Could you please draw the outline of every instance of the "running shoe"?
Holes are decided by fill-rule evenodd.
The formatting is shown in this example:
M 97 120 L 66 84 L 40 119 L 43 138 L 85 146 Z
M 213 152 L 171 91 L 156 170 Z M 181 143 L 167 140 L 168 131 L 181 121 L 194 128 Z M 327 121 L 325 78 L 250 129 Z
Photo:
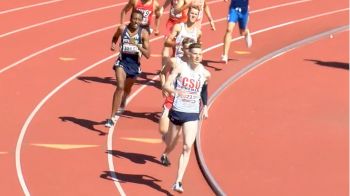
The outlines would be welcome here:
M 252 44 L 252 38 L 250 34 L 250 32 L 246 32 L 248 33 L 245 35 L 245 41 L 248 48 L 251 48 Z
M 114 121 L 111 119 L 107 119 L 107 120 L 105 124 L 105 128 L 106 127 L 110 128 L 114 126 Z
M 225 63 L 226 65 L 228 61 L 228 56 L 226 55 L 222 55 L 221 57 L 221 61 Z
M 182 188 L 182 183 L 180 182 L 176 182 L 173 186 L 172 188 L 173 190 L 178 192 L 181 193 L 184 191 L 183 186 Z
M 171 164 L 168 158 L 165 154 L 163 154 L 160 159 L 162 164 L 162 165 L 166 166 L 170 166 Z

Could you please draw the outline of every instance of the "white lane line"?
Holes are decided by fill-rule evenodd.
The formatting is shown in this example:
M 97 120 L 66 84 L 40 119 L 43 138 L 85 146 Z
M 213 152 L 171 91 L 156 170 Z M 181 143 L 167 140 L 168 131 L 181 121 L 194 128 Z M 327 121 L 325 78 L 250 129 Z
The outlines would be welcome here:
M 11 64 L 1 69 L 0 70 L 0 74 L 16 66 L 21 63 L 25 62 L 26 61 L 43 53 L 60 46 L 68 43 L 88 36 L 97 33 L 117 27 L 117 25 L 113 25 L 111 26 L 105 27 L 100 29 L 83 34 L 80 35 L 66 40 L 62 42 L 55 44 L 43 49 L 29 55 Z
M 29 191 L 26 185 L 22 171 L 20 157 L 21 149 L 24 137 L 29 125 L 33 119 L 36 114 L 47 101 L 57 92 L 67 84 L 73 80 L 87 71 L 95 67 L 100 64 L 105 62 L 117 56 L 116 54 L 103 59 L 92 65 L 82 70 L 63 82 L 52 91 L 43 99 L 40 102 L 30 114 L 27 118 L 20 132 L 16 146 L 15 156 L 16 162 L 16 169 L 18 178 L 21 186 L 25 195 L 30 195 Z M 114 171 L 115 171 L 113 162 L 112 155 L 108 154 L 108 158 L 109 168 L 112 173 L 112 177 L 115 178 L 114 183 L 117 187 L 118 191 L 125 194 L 120 184 Z M 148 83 L 146 83 L 136 91 L 132 94 L 128 100 L 128 102 L 132 100 L 139 92 L 145 88 Z M 108 137 L 108 150 L 112 150 L 112 137 L 114 130 L 110 131 Z M 317 15 L 320 16 L 324 16 L 335 13 L 339 13 L 339 9 L 335 11 L 329 12 L 322 14 Z M 206 49 L 203 53 L 218 47 L 223 44 L 221 43 Z M 293 24 L 291 22 L 284 23 L 276 26 L 282 27 L 286 25 L 282 24 Z M 262 33 L 266 31 L 264 29 L 256 32 Z M 161 36 L 154 39 L 160 39 L 164 37 Z M 298 22 L 304 21 L 303 19 L 299 19 Z M 155 76 L 152 80 L 156 79 L 159 76 Z M 307 17 L 312 19 L 316 17 Z M 350 8 L 342 9 L 343 11 Z M 238 40 L 239 39 L 234 39 L 230 41 Z M 266 29 L 272 29 L 271 27 Z
M 2 38 L 19 32 L 30 29 L 36 27 L 51 23 L 59 21 L 65 19 L 90 13 L 100 11 L 105 9 L 109 9 L 115 7 L 121 6 L 126 4 L 126 2 L 122 2 L 124 3 L 120 3 L 111 5 L 98 8 L 85 11 L 76 13 L 74 14 L 68 15 L 61 17 L 49 20 L 39 23 L 38 23 L 24 27 L 8 32 L 0 35 L 0 38 Z
M 333 11 L 320 14 L 308 17 L 307 17 L 300 19 L 291 21 L 277 25 L 273 26 L 263 29 L 252 32 L 251 35 L 253 35 L 265 32 L 271 30 L 283 27 L 289 25 L 290 25 L 301 22 L 308 20 L 314 19 L 320 17 L 334 14 L 342 12 L 347 11 L 350 9 L 348 8 L 343 8 L 345 9 L 341 9 Z M 217 48 L 223 45 L 223 43 L 222 43 L 215 45 L 207 49 L 210 50 L 216 48 Z M 234 41 L 244 38 L 241 36 L 236 38 L 235 38 L 231 40 L 231 42 Z
M 159 78 L 158 74 L 145 84 L 143 85 L 132 94 L 130 96 L 127 100 L 126 105 L 134 98 L 145 88 L 146 88 L 148 84 Z M 111 175 L 115 182 L 119 181 L 115 173 L 115 169 L 113 160 L 113 156 L 109 153 L 108 154 L 108 162 Z M 110 127 L 108 133 L 108 151 L 113 150 L 112 145 L 113 135 L 115 128 L 116 127 Z M 205 53 L 218 47 L 224 45 L 221 43 L 216 45 L 215 45 L 204 50 L 203 49 L 203 53 Z M 272 27 L 264 29 L 255 32 L 255 34 L 261 33 L 265 32 L 269 30 L 276 29 Z M 116 184 L 116 185 L 121 195 L 125 195 L 125 192 L 120 192 L 120 183 Z M 231 42 L 236 41 L 243 38 L 244 37 L 237 37 L 239 38 L 232 39 Z M 115 125 L 117 125 L 117 121 L 119 120 L 119 116 L 117 116 L 115 120 Z M 279 26 L 275 28 L 279 28 L 285 26 L 287 26 L 282 24 L 280 25 L 276 25 Z M 328 15 L 326 13 L 324 14 L 317 15 L 317 17 Z M 339 11 L 336 11 L 332 12 L 328 12 L 328 14 L 338 13 L 337 12 Z M 296 20 L 296 21 L 301 22 L 307 20 L 301 19 L 300 20 Z M 291 22 L 283 23 L 286 24 L 293 24 L 292 21 Z M 314 17 L 308 17 L 306 18 L 311 19 L 316 18 Z
M 53 0 L 51 1 L 43 2 L 39 3 L 26 6 L 15 8 L 7 10 L 1 11 L 0 10 L 0 15 L 3 14 L 17 11 L 30 8 L 40 6 L 54 3 L 59 2 L 64 0 Z
M 5 67 L 1 69 L 0 70 L 0 74 L 18 65 L 19 64 L 24 62 L 36 56 L 49 50 L 76 40 L 90 35 L 96 33 L 112 28 L 117 26 L 118 25 L 114 25 L 107 27 L 103 28 L 93 31 L 74 37 L 64 41 L 48 47 L 36 52 L 29 55 Z M 297 1 L 289 3 L 279 5 L 265 8 L 260 9 L 250 12 L 253 13 L 257 13 L 262 11 L 260 10 L 268 10 L 277 8 L 285 6 L 293 5 L 294 4 L 306 2 L 311 0 L 304 0 L 300 1 Z M 227 17 L 215 20 L 214 21 L 214 22 L 218 22 L 226 20 L 226 18 Z M 209 22 L 206 22 L 202 24 L 203 26 L 209 24 Z M 169 12 L 165 12 L 164 14 L 165 14 Z
M 128 2 L 124 2 L 116 4 L 115 4 L 98 8 L 85 11 L 76 13 L 74 14 L 68 15 L 61 17 L 49 20 L 39 23 L 38 23 L 24 27 L 11 31 L 6 33 L 0 34 L 0 38 L 2 38 L 19 32 L 30 29 L 36 27 L 51 23 L 59 21 L 65 19 L 73 17 L 90 13 L 100 11 L 105 9 L 109 9 L 115 7 L 117 7 L 128 4 L 126 3 Z M 212 3 L 222 2 L 222 0 L 216 0 L 208 2 L 208 4 L 214 4 Z M 164 14 L 168 13 L 169 12 L 165 12 Z
M 15 155 L 16 161 L 16 165 L 17 175 L 22 188 L 25 195 L 30 195 L 29 191 L 26 185 L 21 167 L 21 161 L 20 156 L 22 144 L 24 137 L 29 125 L 33 119 L 34 117 L 47 101 L 55 94 L 66 85 L 70 82 L 75 79 L 79 76 L 93 68 L 111 59 L 116 57 L 118 54 L 114 54 L 114 55 L 109 56 L 95 63 L 75 74 L 69 78 L 59 85 L 46 96 L 39 103 L 30 114 L 27 118 L 21 130 L 16 146 L 16 152 L 15 150 L 16 156 Z M 150 40 L 153 41 L 164 38 L 161 36 Z M 114 183 L 119 187 L 121 188 L 119 182 L 115 181 Z M 112 148 L 109 149 L 112 150 Z M 124 191 L 119 191 L 122 192 Z
M 318 40 L 333 33 L 340 32 L 345 30 L 349 30 L 349 26 L 344 26 L 339 28 L 333 29 L 329 31 L 321 33 L 294 43 L 276 51 L 270 53 L 262 57 L 250 64 L 249 64 L 236 73 L 230 77 L 223 83 L 220 86 L 210 97 L 209 102 L 208 111 L 212 105 L 219 96 L 228 88 L 232 85 L 238 80 L 247 74 L 265 63 L 269 61 L 285 54 L 295 49 L 303 46 L 310 43 Z M 201 119 L 199 126 L 199 131 L 196 138 L 196 146 L 198 153 L 198 158 L 201 166 L 205 172 L 204 174 L 210 183 L 209 183 L 216 194 L 217 195 L 226 195 L 225 193 L 211 173 L 205 161 L 201 146 L 201 129 L 203 121 Z

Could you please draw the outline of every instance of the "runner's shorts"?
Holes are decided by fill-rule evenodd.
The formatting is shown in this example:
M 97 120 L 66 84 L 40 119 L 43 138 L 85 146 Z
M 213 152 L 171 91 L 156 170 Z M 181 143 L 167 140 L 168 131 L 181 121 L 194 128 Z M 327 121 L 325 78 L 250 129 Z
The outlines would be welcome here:
M 191 121 L 195 121 L 199 120 L 199 113 L 188 113 L 176 111 L 171 109 L 168 116 L 170 121 L 174 124 L 180 126 L 187 122 Z

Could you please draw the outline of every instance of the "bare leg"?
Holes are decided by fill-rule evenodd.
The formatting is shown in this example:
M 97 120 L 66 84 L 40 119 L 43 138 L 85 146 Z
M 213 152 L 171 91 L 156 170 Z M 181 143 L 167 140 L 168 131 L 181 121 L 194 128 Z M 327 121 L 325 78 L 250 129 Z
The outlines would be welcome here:
M 190 121 L 183 124 L 183 136 L 184 140 L 183 151 L 180 157 L 179 161 L 179 165 L 177 177 L 176 182 L 182 182 L 183 177 L 187 166 L 189 161 L 191 151 L 193 143 L 194 143 L 198 130 L 198 121 Z
M 252 45 L 252 40 L 249 29 L 245 28 L 247 29 L 240 29 L 240 34 L 245 37 L 246 44 L 249 49 Z
M 116 76 L 116 89 L 113 96 L 112 107 L 111 116 L 111 120 L 114 116 L 114 115 L 119 108 L 120 107 L 123 95 L 125 86 L 126 74 L 122 67 L 117 67 L 115 72 Z
M 163 135 L 164 135 L 168 132 L 169 124 L 169 120 L 168 115 L 169 113 L 169 109 L 163 107 L 163 111 L 159 121 L 159 132 Z
M 232 33 L 235 26 L 235 23 L 228 22 L 227 25 L 226 34 L 225 32 L 224 40 L 224 44 L 223 55 L 227 57 L 229 52 L 232 36 Z
M 126 78 L 125 82 L 124 91 L 120 107 L 124 108 L 126 106 L 126 102 L 129 95 L 131 91 L 132 87 L 134 84 L 136 80 L 136 78 Z
M 165 139 L 166 147 L 163 153 L 165 155 L 167 155 L 173 150 L 177 143 L 181 129 L 181 126 L 174 125 L 172 122 L 169 122 L 169 127 L 168 132 Z

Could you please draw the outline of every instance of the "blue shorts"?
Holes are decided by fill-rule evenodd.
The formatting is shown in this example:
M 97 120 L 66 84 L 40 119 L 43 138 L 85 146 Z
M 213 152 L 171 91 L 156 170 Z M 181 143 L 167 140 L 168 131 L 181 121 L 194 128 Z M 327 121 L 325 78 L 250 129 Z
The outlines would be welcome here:
M 115 71 L 117 67 L 122 67 L 126 74 L 126 77 L 129 78 L 135 78 L 142 72 L 139 63 L 131 62 L 127 60 L 123 60 L 118 58 L 115 63 L 113 67 L 113 68 Z
M 249 15 L 248 8 L 230 7 L 229 6 L 229 10 L 227 19 L 229 23 L 234 23 L 238 22 L 239 26 L 239 27 L 241 30 L 245 30 L 248 22 Z
M 176 111 L 171 109 L 169 112 L 168 116 L 170 121 L 175 125 L 181 126 L 185 123 L 191 121 L 195 121 L 199 120 L 199 113 L 188 113 Z

